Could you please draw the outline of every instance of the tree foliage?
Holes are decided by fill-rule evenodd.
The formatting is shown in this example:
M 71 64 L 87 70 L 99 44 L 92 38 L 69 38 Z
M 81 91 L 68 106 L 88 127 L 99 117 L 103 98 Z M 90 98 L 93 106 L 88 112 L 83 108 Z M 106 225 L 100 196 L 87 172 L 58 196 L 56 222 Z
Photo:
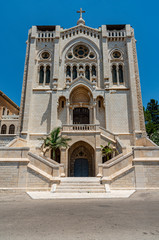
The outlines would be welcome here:
M 50 135 L 45 138 L 43 138 L 43 143 L 41 147 L 42 150 L 44 154 L 45 155 L 47 151 L 49 151 L 51 148 L 53 151 L 53 159 L 55 159 L 55 153 L 56 149 L 60 149 L 62 147 L 67 148 L 68 146 L 68 141 L 72 140 L 69 138 L 65 138 L 60 135 L 60 127 L 58 127 L 54 129 L 50 134 Z
M 109 155 L 114 151 L 112 150 L 114 149 L 110 148 L 110 143 L 109 141 L 108 146 L 105 146 L 105 147 L 101 145 L 100 148 L 101 146 L 102 156 L 105 156 L 108 162 L 109 158 Z
M 151 140 L 155 142 L 155 143 L 159 145 L 159 105 L 157 100 L 151 99 L 150 98 L 150 102 L 148 102 L 146 110 L 144 107 L 144 111 L 145 121 L 146 131 Z

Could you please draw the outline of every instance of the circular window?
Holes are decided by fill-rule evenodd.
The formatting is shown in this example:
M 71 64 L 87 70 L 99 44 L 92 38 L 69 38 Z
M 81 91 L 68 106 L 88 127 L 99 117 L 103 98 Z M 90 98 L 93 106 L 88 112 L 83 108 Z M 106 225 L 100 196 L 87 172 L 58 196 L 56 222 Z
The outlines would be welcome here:
M 84 58 L 88 55 L 89 51 L 89 49 L 85 46 L 82 45 L 75 47 L 74 51 L 74 55 L 78 58 Z
M 48 59 L 50 56 L 51 55 L 47 52 L 43 52 L 42 55 L 43 60 L 44 59 Z
M 90 58 L 94 58 L 95 57 L 93 53 L 92 52 L 89 56 Z
M 73 57 L 71 52 L 70 54 L 69 52 L 68 57 L 70 59 Z
M 117 51 L 113 52 L 113 57 L 116 58 L 120 58 L 121 57 L 121 53 Z

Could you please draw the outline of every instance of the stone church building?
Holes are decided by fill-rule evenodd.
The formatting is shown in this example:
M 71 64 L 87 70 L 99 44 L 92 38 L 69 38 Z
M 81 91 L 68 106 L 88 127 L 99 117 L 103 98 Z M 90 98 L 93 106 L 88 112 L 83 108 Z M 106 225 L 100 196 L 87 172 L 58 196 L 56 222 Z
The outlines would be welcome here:
M 19 150 L 23 156 L 18 160 L 20 175 L 17 171 L 18 178 L 16 187 L 24 189 L 49 189 L 53 183 L 60 183 L 64 177 L 99 177 L 103 184 L 108 183 L 112 189 L 121 188 L 130 189 L 159 187 L 158 183 L 150 177 L 159 180 L 159 148 L 146 137 L 137 58 L 134 30 L 129 24 L 123 25 L 103 25 L 97 29 L 86 26 L 82 16 L 83 12 L 80 8 L 80 17 L 75 27 L 64 29 L 58 25 L 48 26 L 33 26 L 29 31 L 27 43 L 24 75 L 17 137 L 5 147 L 19 158 Z M 62 148 L 57 151 L 55 160 L 51 160 L 53 154 L 49 152 L 47 157 L 43 157 L 40 152 L 41 138 L 47 136 L 54 128 L 60 126 L 62 136 L 71 138 L 68 149 Z M 102 156 L 101 145 L 106 146 L 110 145 L 113 150 L 108 161 Z M 5 150 L 1 149 L 0 154 L 3 159 Z

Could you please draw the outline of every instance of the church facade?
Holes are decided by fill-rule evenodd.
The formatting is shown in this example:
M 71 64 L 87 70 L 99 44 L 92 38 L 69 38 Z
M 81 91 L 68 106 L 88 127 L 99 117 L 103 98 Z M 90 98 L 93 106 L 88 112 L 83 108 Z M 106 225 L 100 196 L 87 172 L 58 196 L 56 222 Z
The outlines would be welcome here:
M 145 132 L 138 68 L 134 30 L 130 25 L 102 25 L 99 29 L 95 29 L 85 26 L 85 22 L 81 16 L 76 26 L 69 29 L 64 29 L 59 26 L 33 26 L 29 31 L 29 37 L 27 42 L 26 71 L 24 77 L 23 90 L 22 102 L 20 135 L 27 140 L 31 147 L 37 146 L 39 137 L 43 137 L 50 133 L 54 128 L 58 126 L 62 127 L 62 134 L 71 137 L 71 143 L 72 148 L 68 149 L 68 153 L 61 149 L 61 160 L 65 165 L 66 169 L 70 169 L 67 174 L 73 176 L 73 171 L 71 174 L 71 163 L 75 161 L 72 156 L 84 149 L 83 155 L 88 155 L 92 157 L 88 162 L 96 161 L 92 165 L 89 176 L 95 176 L 98 172 L 98 164 L 102 163 L 101 150 L 100 145 L 106 146 L 110 141 L 115 150 L 119 153 L 120 149 L 116 149 L 116 137 L 118 137 L 129 150 L 135 145 L 136 139 L 140 138 Z
M 21 103 L 19 118 L 19 125 L 16 139 L 8 145 L 13 151 L 18 151 L 17 148 L 21 147 L 21 151 L 24 151 L 26 165 L 25 172 L 26 176 L 25 184 L 19 184 L 25 188 L 33 187 L 36 188 L 41 183 L 40 187 L 49 186 L 53 182 L 55 182 L 64 177 L 100 177 L 103 183 L 109 183 L 112 188 L 151 188 L 153 184 L 150 179 L 153 171 L 156 179 L 159 179 L 159 150 L 157 146 L 146 137 L 138 67 L 134 30 L 129 24 L 123 25 L 103 25 L 97 29 L 86 26 L 80 9 L 80 16 L 76 26 L 68 29 L 64 29 L 58 25 L 54 26 L 33 26 L 29 31 L 27 43 L 26 55 Z M 41 138 L 48 136 L 53 129 L 60 126 L 62 136 L 71 138 L 68 149 L 62 148 L 56 152 L 56 158 L 49 163 L 48 162 L 52 157 L 52 152 L 48 153 L 47 160 L 40 155 Z M 101 145 L 106 147 L 110 146 L 112 151 L 109 155 L 109 162 L 102 156 Z M 43 180 L 39 179 L 38 175 L 42 176 Z M 32 181 L 26 179 L 34 179 L 31 186 Z M 141 182 L 141 174 L 143 178 Z M 155 171 L 153 166 L 156 166 Z

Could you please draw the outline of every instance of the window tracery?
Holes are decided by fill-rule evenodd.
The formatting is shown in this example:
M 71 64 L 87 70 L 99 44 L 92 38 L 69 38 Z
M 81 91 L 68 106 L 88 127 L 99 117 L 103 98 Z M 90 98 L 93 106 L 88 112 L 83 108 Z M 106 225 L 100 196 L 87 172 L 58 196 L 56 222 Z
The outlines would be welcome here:
M 50 84 L 51 74 L 51 52 L 50 54 L 49 50 L 44 50 L 38 54 L 38 62 L 37 69 L 38 67 L 37 73 L 38 71 L 37 78 L 37 83 L 40 85 L 48 85 Z
M 65 74 L 66 78 L 70 78 L 70 80 L 68 81 L 74 80 L 79 77 L 82 76 L 89 80 L 89 81 L 93 81 L 96 79 L 97 75 L 97 58 L 96 54 L 92 48 L 84 44 L 80 44 L 70 48 L 66 54 L 65 63 Z
M 42 65 L 40 66 L 39 75 L 39 84 L 42 85 L 48 85 L 50 82 L 50 77 L 51 73 L 50 69 L 50 65 Z
M 114 64 L 112 66 L 112 79 L 113 85 L 117 85 L 124 84 L 124 80 L 123 65 L 121 64 L 118 65 Z
M 116 49 L 115 49 L 111 52 L 110 57 L 111 55 L 112 68 L 111 66 L 112 70 L 111 68 L 112 76 L 112 81 L 113 85 L 123 85 L 124 83 L 124 73 L 123 54 L 120 50 Z

